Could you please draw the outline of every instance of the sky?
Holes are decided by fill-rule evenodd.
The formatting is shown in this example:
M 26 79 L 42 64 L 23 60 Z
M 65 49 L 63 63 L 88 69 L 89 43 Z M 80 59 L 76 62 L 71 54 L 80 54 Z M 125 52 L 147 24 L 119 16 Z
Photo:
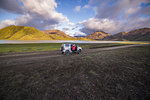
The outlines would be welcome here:
M 85 36 L 92 33 L 96 31 L 103 31 L 110 34 L 115 34 L 121 32 L 127 32 L 134 29 L 143 28 L 147 27 L 150 28 L 150 0 L 0 0 L 0 29 L 1 29 L 10 25 L 23 26 L 29 26 L 34 27 L 40 30 L 54 30 L 52 29 L 60 30 L 71 36 Z

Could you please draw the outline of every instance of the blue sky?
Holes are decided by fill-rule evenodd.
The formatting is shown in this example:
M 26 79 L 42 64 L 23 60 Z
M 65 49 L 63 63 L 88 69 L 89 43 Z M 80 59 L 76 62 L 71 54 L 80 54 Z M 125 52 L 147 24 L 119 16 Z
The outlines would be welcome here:
M 133 29 L 148 27 L 150 28 L 150 1 L 148 0 L 1 0 L 0 3 L 0 28 L 3 28 L 10 25 L 18 25 L 31 26 L 36 28 L 40 30 L 46 30 L 57 29 L 63 31 L 67 34 L 71 36 L 83 35 L 87 35 L 92 33 L 95 31 L 104 31 L 110 34 L 113 34 L 124 31 L 129 31 Z
M 0 13 L 0 22 L 2 22 L 4 20 L 9 19 L 10 20 L 14 20 L 18 15 L 19 14 L 15 14 L 3 11 L 0 11 L 1 15 Z
M 91 17 L 94 17 L 94 13 L 93 9 L 88 9 L 88 12 L 87 9 L 84 9 L 79 12 L 75 12 L 73 11 L 76 6 L 81 6 L 82 7 L 87 4 L 88 4 L 88 0 L 82 0 L 82 3 L 81 0 L 55 0 L 59 3 L 61 4 L 58 4 L 58 8 L 56 10 L 59 12 L 64 13 L 62 14 L 67 15 L 68 18 L 71 22 L 76 23 L 81 21 L 86 20 Z

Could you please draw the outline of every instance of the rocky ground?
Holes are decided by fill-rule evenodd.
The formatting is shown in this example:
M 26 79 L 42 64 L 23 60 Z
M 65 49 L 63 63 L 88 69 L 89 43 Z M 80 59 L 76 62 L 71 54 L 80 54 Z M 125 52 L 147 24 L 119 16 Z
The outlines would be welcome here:
M 72 54 L 68 56 L 62 55 L 61 56 L 60 51 L 54 51 L 38 52 L 26 53 L 4 54 L 0 56 L 0 99 L 3 100 L 149 100 L 150 98 L 150 45 L 125 45 L 127 46 L 122 46 L 102 48 L 88 48 L 83 50 L 82 54 L 78 55 L 79 54 Z

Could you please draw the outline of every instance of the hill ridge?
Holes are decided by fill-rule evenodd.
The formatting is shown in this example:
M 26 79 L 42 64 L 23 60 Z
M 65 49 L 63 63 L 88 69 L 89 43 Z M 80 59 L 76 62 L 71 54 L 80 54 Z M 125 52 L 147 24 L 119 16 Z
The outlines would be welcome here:
M 0 39 L 7 40 L 49 40 L 52 38 L 48 38 L 47 35 L 42 32 L 38 30 L 33 27 L 20 26 L 16 26 L 12 25 L 13 26 L 9 26 L 4 28 L 0 30 Z M 27 37 L 26 35 L 28 35 L 28 39 Z
M 93 33 L 88 35 L 87 38 L 91 39 L 100 40 L 104 39 L 105 37 L 109 36 L 109 34 L 102 31 L 97 31 Z
M 91 39 L 76 37 L 72 37 L 63 32 L 59 30 L 51 30 L 41 31 L 33 27 L 22 26 L 18 26 L 13 25 L 6 27 L 2 29 L 0 29 L 0 40 L 89 40 Z
M 142 28 L 138 29 L 135 29 L 128 32 L 122 32 L 112 35 L 109 36 L 104 38 L 104 40 L 112 40 L 127 41 L 150 41 L 150 28 Z
M 111 35 L 103 31 L 95 31 L 94 33 L 87 35 L 89 36 L 83 37 L 72 37 L 68 35 L 62 31 L 58 30 L 51 30 L 41 31 L 33 27 L 22 26 L 18 26 L 13 25 L 0 29 L 0 40 L 96 40 L 119 41 L 150 41 L 150 28 L 145 28 L 135 29 L 128 32 L 123 32 L 117 33 L 113 35 Z

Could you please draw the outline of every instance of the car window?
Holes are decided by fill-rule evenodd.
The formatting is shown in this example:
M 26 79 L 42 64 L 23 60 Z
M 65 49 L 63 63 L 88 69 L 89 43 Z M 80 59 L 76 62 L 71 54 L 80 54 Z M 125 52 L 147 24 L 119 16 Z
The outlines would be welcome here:
M 69 44 L 65 44 L 65 47 L 69 47 Z

